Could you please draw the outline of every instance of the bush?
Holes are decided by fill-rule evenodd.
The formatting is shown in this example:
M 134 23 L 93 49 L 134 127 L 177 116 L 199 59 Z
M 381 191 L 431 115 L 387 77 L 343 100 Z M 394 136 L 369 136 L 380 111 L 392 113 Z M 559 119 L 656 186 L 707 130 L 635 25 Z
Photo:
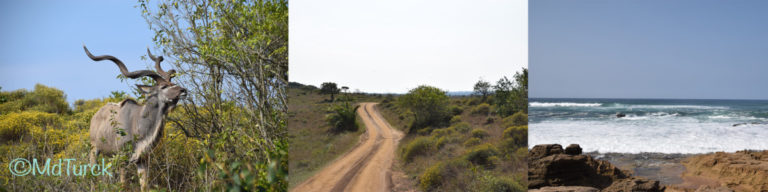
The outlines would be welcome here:
M 460 115 L 456 115 L 452 117 L 450 121 L 450 124 L 453 125 L 462 121 L 462 119 Z
M 513 141 L 514 146 L 518 146 L 519 147 L 523 146 L 527 146 L 528 131 L 527 126 L 520 126 L 510 127 L 504 130 L 503 134 L 503 138 L 513 140 L 514 142 Z
M 451 127 L 455 129 L 457 131 L 463 133 L 467 133 L 471 128 L 470 124 L 466 122 L 461 122 L 452 126 Z
M 527 191 L 527 187 L 525 187 L 513 179 L 505 177 L 497 177 L 490 175 L 486 175 L 481 178 L 481 181 L 478 187 L 482 191 L 506 192 L 522 192 Z
M 489 114 L 490 110 L 490 105 L 486 103 L 483 103 L 476 106 L 472 109 L 472 113 L 474 114 L 478 114 L 485 115 Z
M 481 139 L 488 137 L 489 135 L 488 131 L 484 130 L 486 129 L 477 128 L 475 129 L 473 129 L 471 133 L 472 137 L 473 137 Z
M 33 111 L 26 111 L 24 112 L 7 114 L 0 117 L 0 138 L 6 141 L 19 140 L 25 135 L 31 132 L 31 129 L 39 129 L 42 131 L 50 129 L 57 125 L 60 126 L 60 119 L 55 114 Z
M 402 153 L 402 157 L 406 162 L 407 163 L 417 156 L 424 155 L 432 151 L 434 144 L 433 140 L 429 137 L 418 137 L 414 139 L 414 140 L 407 144 Z
M 494 168 L 494 162 L 492 161 L 493 157 L 500 153 L 498 151 L 493 145 L 485 143 L 487 144 L 478 145 L 466 153 L 465 159 L 470 162 L 476 165 L 481 165 L 487 168 Z
M 476 138 L 470 138 L 464 142 L 464 146 L 469 147 L 477 145 L 481 143 L 482 141 L 480 139 Z
M 439 137 L 449 135 L 455 133 L 455 129 L 451 127 L 448 128 L 436 129 L 432 131 L 431 135 L 435 137 Z
M 449 111 L 450 111 L 452 115 L 457 116 L 455 115 L 459 115 L 463 112 L 463 108 L 459 106 L 455 105 L 450 105 L 449 107 Z
M 430 126 L 434 126 L 438 127 L 444 125 L 449 119 L 449 112 L 447 108 L 449 99 L 445 92 L 439 88 L 423 85 L 416 88 L 412 89 L 406 94 L 398 98 L 398 104 L 402 109 L 407 109 L 413 113 L 414 120 L 409 131 L 411 133 L 415 132 L 422 128 Z
M 529 124 L 528 123 L 528 115 L 524 113 L 521 111 L 520 111 L 516 113 L 508 117 L 507 117 L 502 120 L 503 123 L 503 127 L 520 126 Z
M 335 132 L 354 131 L 358 131 L 358 126 L 356 117 L 357 117 L 356 111 L 359 106 L 351 106 L 346 100 L 343 104 L 339 104 L 332 106 L 330 110 L 332 113 L 326 116 L 326 121 L 331 127 L 331 131 Z
M 423 174 L 419 177 L 420 183 L 419 187 L 424 191 L 433 191 L 435 190 L 442 185 L 443 178 L 444 164 L 440 162 L 426 169 Z

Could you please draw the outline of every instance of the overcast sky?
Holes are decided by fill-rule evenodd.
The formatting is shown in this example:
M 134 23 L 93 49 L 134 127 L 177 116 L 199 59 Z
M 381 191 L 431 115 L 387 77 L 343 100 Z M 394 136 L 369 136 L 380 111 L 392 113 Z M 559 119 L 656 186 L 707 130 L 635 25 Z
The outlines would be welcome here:
M 565 0 L 537 0 L 530 3 L 530 97 L 579 98 L 685 98 L 708 99 L 768 99 L 768 21 L 768 1 L 750 0 L 737 1 L 703 0 L 641 0 L 625 1 L 603 0 L 569 1 Z
M 70 104 L 77 99 L 91 99 L 109 96 L 111 91 L 120 90 L 128 92 L 133 84 L 122 83 L 115 77 L 120 73 L 116 65 L 109 61 L 96 62 L 89 59 L 83 51 L 83 44 L 87 45 L 90 51 L 95 55 L 110 54 L 116 56 L 125 63 L 129 70 L 145 69 L 153 63 L 139 59 L 142 55 L 146 55 L 146 48 L 153 47 L 152 34 L 142 16 L 140 8 L 133 8 L 137 1 L 0 1 L 0 54 L 0 85 L 3 91 L 8 91 L 23 88 L 31 91 L 36 83 L 54 87 L 64 91 Z
M 290 4 L 289 80 L 318 86 L 323 82 L 330 82 L 367 92 L 402 93 L 423 84 L 431 85 L 450 91 L 469 91 L 480 78 L 493 83 L 503 76 L 511 77 L 515 72 L 527 66 L 527 31 L 528 17 L 526 0 L 503 1 L 497 0 L 466 1 L 462 0 L 428 1 L 395 0 L 385 1 L 331 0 L 325 1 L 295 0 Z

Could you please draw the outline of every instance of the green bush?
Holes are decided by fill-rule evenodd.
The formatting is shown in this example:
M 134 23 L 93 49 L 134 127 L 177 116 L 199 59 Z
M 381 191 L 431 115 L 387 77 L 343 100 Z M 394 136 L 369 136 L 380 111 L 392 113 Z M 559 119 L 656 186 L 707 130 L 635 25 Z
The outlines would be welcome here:
M 493 168 L 494 166 L 493 157 L 499 154 L 498 150 L 492 145 L 487 143 L 483 144 L 477 146 L 473 148 L 468 152 L 466 153 L 465 158 L 468 161 L 476 165 L 481 165 L 487 168 Z
M 358 131 L 358 126 L 356 116 L 357 118 L 357 108 L 360 106 L 352 106 L 346 101 L 341 104 L 337 104 L 332 106 L 330 110 L 332 113 L 327 115 L 326 118 L 327 123 L 331 126 L 331 131 L 335 132 L 354 131 Z
M 455 129 L 451 127 L 448 128 L 436 129 L 432 131 L 431 135 L 435 137 L 439 137 L 449 135 L 455 133 Z
M 502 121 L 503 123 L 503 127 L 520 126 L 529 124 L 528 123 L 528 115 L 524 113 L 521 111 L 518 112 L 510 116 L 503 119 Z
M 525 187 L 513 179 L 505 177 L 498 177 L 491 175 L 487 175 L 482 177 L 480 183 L 477 187 L 481 190 L 478 191 L 483 191 L 506 192 L 522 192 L 527 191 L 527 187 Z
M 514 141 L 513 142 L 514 146 L 520 147 L 523 146 L 527 146 L 528 130 L 526 125 L 522 126 L 518 126 L 510 127 L 504 130 L 503 134 L 503 138 Z
M 449 99 L 445 92 L 439 88 L 423 85 L 416 88 L 412 89 L 406 94 L 398 98 L 397 104 L 403 109 L 407 109 L 413 113 L 414 120 L 409 131 L 411 133 L 415 132 L 422 128 L 430 126 L 434 126 L 438 127 L 444 125 L 450 118 L 448 109 L 447 108 Z
M 462 133 L 466 133 L 471 129 L 471 125 L 469 123 L 465 122 L 461 122 L 457 124 L 456 124 L 450 127 L 454 128 L 457 131 Z
M 486 103 L 483 103 L 476 106 L 472 109 L 472 113 L 474 114 L 478 114 L 485 115 L 489 114 L 490 110 L 490 105 Z
M 402 158 L 407 162 L 411 161 L 414 157 L 422 155 L 426 155 L 431 152 L 434 147 L 434 143 L 431 137 L 425 137 L 421 136 L 423 137 L 418 137 L 414 139 L 414 140 L 407 144 L 402 153 Z
M 449 107 L 449 111 L 450 111 L 452 115 L 457 116 L 455 115 L 459 115 L 463 112 L 463 108 L 459 106 L 455 105 L 450 105 Z
M 438 138 L 436 142 L 436 145 L 438 149 L 442 148 L 444 146 L 449 143 L 455 143 L 459 141 L 459 138 L 455 135 L 448 135 L 444 136 Z
M 444 163 L 440 162 L 426 169 L 423 174 L 419 177 L 420 184 L 419 187 L 424 191 L 434 191 L 438 189 L 442 184 L 443 183 L 443 179 Z
M 490 134 L 485 129 L 477 128 L 475 129 L 473 129 L 471 133 L 472 137 L 478 138 L 481 139 L 488 137 Z
M 471 147 L 469 146 L 474 146 L 480 144 L 482 141 L 480 139 L 476 138 L 472 137 L 474 138 L 470 138 L 463 143 L 465 145 L 463 146 Z
M 450 124 L 453 125 L 462 121 L 462 119 L 460 115 L 456 115 L 452 117 L 450 121 Z

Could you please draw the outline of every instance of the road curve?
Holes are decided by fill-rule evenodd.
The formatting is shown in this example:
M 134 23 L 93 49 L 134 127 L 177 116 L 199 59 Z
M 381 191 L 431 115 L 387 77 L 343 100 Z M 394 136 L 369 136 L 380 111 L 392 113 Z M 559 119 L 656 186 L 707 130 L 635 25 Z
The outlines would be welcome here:
M 392 128 L 374 107 L 377 103 L 361 103 L 357 111 L 366 127 L 367 133 L 358 145 L 350 151 L 321 170 L 316 174 L 292 189 L 292 191 L 298 192 L 313 191 L 324 192 L 329 191 L 333 192 L 340 191 L 391 191 L 392 186 L 391 175 L 391 169 L 395 156 L 395 151 L 399 140 L 403 134 L 399 131 Z

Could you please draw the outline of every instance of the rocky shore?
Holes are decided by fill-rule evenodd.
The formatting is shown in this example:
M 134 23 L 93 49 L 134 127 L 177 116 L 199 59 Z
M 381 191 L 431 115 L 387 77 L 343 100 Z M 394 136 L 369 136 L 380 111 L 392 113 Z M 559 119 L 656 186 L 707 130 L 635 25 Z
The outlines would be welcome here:
M 741 151 L 734 153 L 686 154 L 643 153 L 636 154 L 618 153 L 600 153 L 594 152 L 582 153 L 580 146 L 575 144 L 570 145 L 564 149 L 558 144 L 534 146 L 529 152 L 529 190 L 534 191 L 683 191 L 687 192 L 700 191 L 768 191 L 768 151 Z

